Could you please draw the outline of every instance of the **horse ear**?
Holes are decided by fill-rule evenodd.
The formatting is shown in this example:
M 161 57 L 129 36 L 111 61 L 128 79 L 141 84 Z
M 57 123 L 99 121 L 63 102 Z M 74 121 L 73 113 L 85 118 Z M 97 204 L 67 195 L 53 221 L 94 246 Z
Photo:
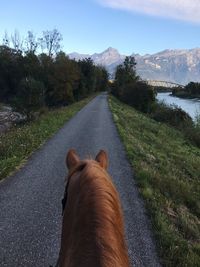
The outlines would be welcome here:
M 74 149 L 70 149 L 67 154 L 66 159 L 66 164 L 69 170 L 70 169 L 74 167 L 74 166 L 78 164 L 80 160 L 75 150 Z
M 100 151 L 97 155 L 95 159 L 100 165 L 102 168 L 107 169 L 108 167 L 108 157 L 107 153 L 103 150 L 100 150 Z

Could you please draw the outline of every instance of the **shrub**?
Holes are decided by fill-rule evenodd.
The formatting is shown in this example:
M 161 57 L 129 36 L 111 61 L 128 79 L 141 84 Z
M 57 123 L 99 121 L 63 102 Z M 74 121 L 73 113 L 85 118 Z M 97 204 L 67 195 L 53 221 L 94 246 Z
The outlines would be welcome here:
M 184 129 L 184 133 L 188 140 L 195 145 L 200 148 L 200 127 L 196 127 L 196 126 L 194 127 L 187 127 Z
M 194 123 L 193 127 L 186 127 L 184 130 L 186 137 L 194 144 L 200 148 L 200 114 L 197 114 L 195 119 L 195 123 Z
M 200 83 L 191 82 L 189 83 L 185 86 L 185 88 L 186 92 L 191 95 L 200 95 Z
M 154 91 L 151 86 L 147 85 L 144 81 L 137 81 L 137 82 L 127 85 L 125 89 L 121 98 L 125 103 L 134 107 L 138 110 L 145 113 L 149 113 L 151 111 L 153 103 L 155 102 L 155 95 Z
M 172 105 L 168 106 L 166 104 L 162 103 L 157 103 L 154 107 L 154 111 L 152 112 L 151 117 L 157 121 L 169 124 L 170 125 L 177 128 L 187 127 L 191 127 L 193 126 L 193 122 L 191 117 L 183 110 L 177 106 L 176 105 Z
M 34 118 L 34 113 L 40 109 L 40 108 L 44 107 L 45 103 L 44 98 L 45 100 L 44 94 L 45 96 L 45 89 L 43 83 L 39 81 L 37 81 L 31 77 L 27 77 L 22 79 L 19 85 L 18 91 L 16 96 L 14 100 L 13 101 L 13 105 L 15 109 L 24 115 L 27 116 L 27 120 L 30 120 Z

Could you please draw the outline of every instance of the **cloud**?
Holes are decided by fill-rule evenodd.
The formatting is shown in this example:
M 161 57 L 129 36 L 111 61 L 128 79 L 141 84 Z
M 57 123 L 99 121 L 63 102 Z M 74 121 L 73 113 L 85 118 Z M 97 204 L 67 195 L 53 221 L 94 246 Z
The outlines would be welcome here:
M 116 9 L 119 9 L 142 13 L 154 16 L 164 17 L 177 19 L 182 20 L 190 21 L 191 22 L 200 23 L 200 0 L 95 0 L 97 1 L 101 4 L 108 7 Z

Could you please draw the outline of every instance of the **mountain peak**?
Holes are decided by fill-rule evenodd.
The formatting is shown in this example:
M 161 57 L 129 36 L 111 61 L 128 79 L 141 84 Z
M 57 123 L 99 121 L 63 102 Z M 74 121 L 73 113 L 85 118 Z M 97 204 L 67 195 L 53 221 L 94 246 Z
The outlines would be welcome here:
M 110 47 L 109 47 L 102 53 L 112 53 L 119 54 L 118 50 L 114 48 Z

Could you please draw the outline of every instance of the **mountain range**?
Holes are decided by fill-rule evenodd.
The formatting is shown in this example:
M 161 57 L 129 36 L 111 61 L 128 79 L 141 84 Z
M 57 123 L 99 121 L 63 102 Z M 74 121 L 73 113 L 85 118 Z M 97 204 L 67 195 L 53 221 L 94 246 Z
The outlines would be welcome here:
M 149 80 L 153 80 L 168 81 L 173 82 L 184 85 L 191 81 L 200 82 L 200 48 L 195 48 L 193 49 L 182 49 L 170 50 L 168 49 L 151 55 L 147 54 L 143 56 L 139 54 L 133 54 L 130 56 L 134 56 L 137 63 L 136 68 L 137 73 L 142 79 Z M 94 62 L 96 64 L 105 66 L 109 73 L 111 78 L 114 78 L 114 74 L 117 66 L 123 62 L 126 56 L 119 53 L 117 49 L 110 47 L 101 53 L 96 53 L 91 55 L 87 54 L 80 54 L 75 52 L 68 54 L 69 58 L 79 60 L 90 57 Z

